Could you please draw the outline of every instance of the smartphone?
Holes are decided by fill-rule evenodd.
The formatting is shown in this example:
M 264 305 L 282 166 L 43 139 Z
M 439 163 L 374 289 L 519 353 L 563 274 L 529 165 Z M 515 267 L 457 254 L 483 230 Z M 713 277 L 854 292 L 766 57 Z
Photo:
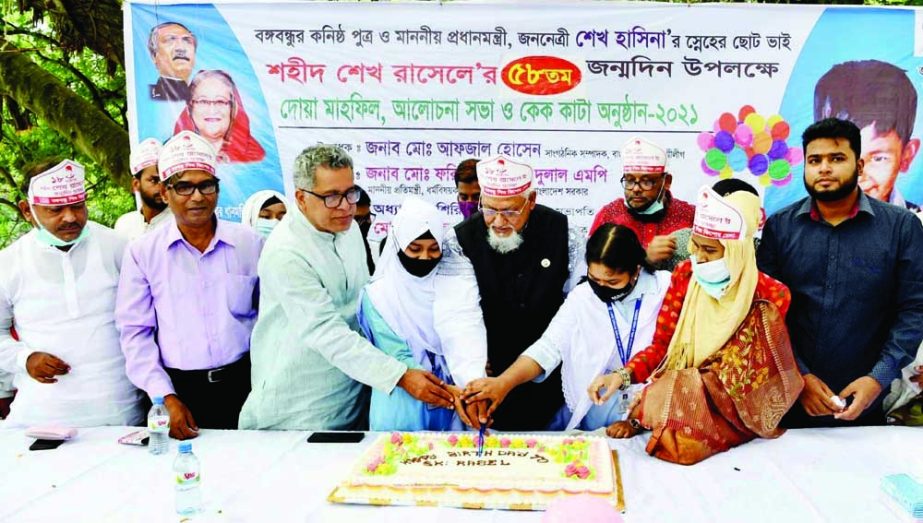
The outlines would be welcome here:
M 30 451 L 47 450 L 54 449 L 58 447 L 67 440 L 59 440 L 37 439 L 33 443 L 29 448 Z
M 314 432 L 308 437 L 307 442 L 312 443 L 358 443 L 364 439 L 365 434 L 361 432 Z

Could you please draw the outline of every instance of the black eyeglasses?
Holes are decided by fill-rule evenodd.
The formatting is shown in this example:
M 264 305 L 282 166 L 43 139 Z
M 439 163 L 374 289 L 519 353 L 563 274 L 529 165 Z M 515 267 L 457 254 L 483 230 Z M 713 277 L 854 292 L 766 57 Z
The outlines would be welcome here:
M 325 207 L 333 209 L 340 206 L 344 198 L 351 206 L 357 203 L 360 197 L 360 189 L 354 187 L 343 193 L 336 193 L 324 195 L 318 194 L 305 189 L 299 189 L 320 199 L 323 200 Z
M 634 179 L 622 177 L 620 181 L 622 186 L 626 190 L 628 190 L 635 186 L 635 185 L 640 186 L 641 189 L 646 191 L 654 188 L 661 179 L 650 179 L 648 178 Z
M 219 180 L 208 180 L 195 184 L 187 182 L 179 182 L 167 186 L 168 189 L 172 189 L 177 195 L 186 196 L 191 196 L 197 189 L 202 196 L 214 194 L 218 192 L 219 184 Z

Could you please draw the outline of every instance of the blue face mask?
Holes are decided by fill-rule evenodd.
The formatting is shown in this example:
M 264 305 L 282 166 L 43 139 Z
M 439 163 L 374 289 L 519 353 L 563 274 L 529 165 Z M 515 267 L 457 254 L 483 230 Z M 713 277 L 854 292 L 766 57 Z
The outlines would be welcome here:
M 273 219 L 262 218 L 258 218 L 254 226 L 258 233 L 262 235 L 264 238 L 268 238 L 273 229 L 279 224 L 279 220 Z
M 59 238 L 46 229 L 40 222 L 34 210 L 30 204 L 30 208 L 37 230 L 37 238 L 41 243 L 58 248 L 69 247 L 77 244 L 85 239 L 89 234 L 89 226 L 85 224 L 79 236 L 72 240 L 66 241 Z
M 658 213 L 664 209 L 663 197 L 663 193 L 665 185 L 665 181 L 662 185 L 657 197 L 653 203 L 643 210 L 635 210 L 636 213 L 643 215 L 652 215 Z
M 697 282 L 702 289 L 713 298 L 717 300 L 723 296 L 727 287 L 730 282 L 730 273 L 724 258 L 708 262 L 698 263 L 694 255 L 690 257 L 692 265 L 693 274 Z

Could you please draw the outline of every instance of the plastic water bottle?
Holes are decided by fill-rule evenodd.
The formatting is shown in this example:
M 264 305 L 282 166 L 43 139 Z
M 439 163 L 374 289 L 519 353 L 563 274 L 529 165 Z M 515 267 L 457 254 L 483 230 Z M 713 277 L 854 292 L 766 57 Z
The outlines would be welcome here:
M 169 448 L 169 437 L 170 421 L 169 414 L 164 404 L 164 399 L 160 396 L 153 397 L 153 404 L 148 416 L 149 442 L 149 452 L 154 455 L 158 455 L 166 453 Z
M 192 446 L 190 442 L 181 442 L 178 447 L 179 452 L 174 462 L 175 482 L 175 503 L 177 514 L 184 516 L 191 516 L 201 511 L 201 493 L 200 488 L 201 482 L 199 461 L 192 452 Z

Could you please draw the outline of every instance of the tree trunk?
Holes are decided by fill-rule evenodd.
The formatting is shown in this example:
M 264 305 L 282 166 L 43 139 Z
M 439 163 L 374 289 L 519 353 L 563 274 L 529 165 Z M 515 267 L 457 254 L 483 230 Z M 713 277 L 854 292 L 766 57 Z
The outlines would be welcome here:
M 124 65 L 123 23 L 122 4 L 120 0 L 19 0 L 20 11 L 31 9 L 37 23 L 45 16 L 50 17 L 53 31 L 61 42 L 70 50 L 78 51 L 88 47 L 106 59 L 111 64 Z
M 7 96 L 39 117 L 82 152 L 91 158 L 119 184 L 127 187 L 130 182 L 128 153 L 130 149 L 128 133 L 94 105 L 78 95 L 53 75 L 45 71 L 11 43 L 0 37 L 0 93 Z

